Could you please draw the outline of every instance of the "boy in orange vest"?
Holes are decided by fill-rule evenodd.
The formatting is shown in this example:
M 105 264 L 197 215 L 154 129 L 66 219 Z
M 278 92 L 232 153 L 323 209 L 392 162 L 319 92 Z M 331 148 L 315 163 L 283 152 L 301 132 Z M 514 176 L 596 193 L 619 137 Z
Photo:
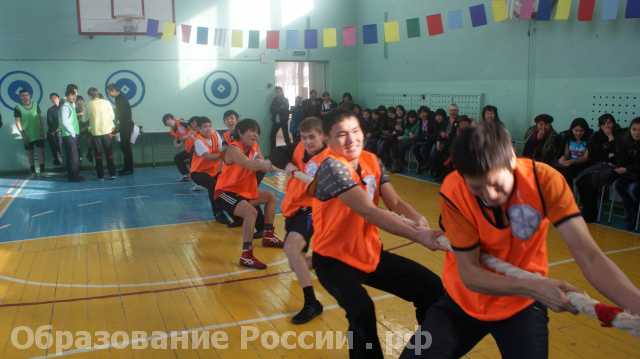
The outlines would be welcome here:
M 323 121 L 323 131 L 328 137 L 329 152 L 319 168 L 309 191 L 314 197 L 312 201 L 312 213 L 314 229 L 313 248 L 313 264 L 320 282 L 345 311 L 352 337 L 349 350 L 350 358 L 381 359 L 383 355 L 377 333 L 377 324 L 374 304 L 363 285 L 367 285 L 395 295 L 413 304 L 416 310 L 415 314 L 418 324 L 422 321 L 427 310 L 443 293 L 440 278 L 426 268 L 411 260 L 383 250 L 378 228 L 414 241 L 435 250 L 439 248 L 436 238 L 440 235 L 440 231 L 430 230 L 427 220 L 410 205 L 398 196 L 384 171 L 382 164 L 375 154 L 363 150 L 364 144 L 364 135 L 358 118 L 350 112 L 341 109 L 326 115 Z M 381 198 L 388 209 L 377 207 Z M 420 226 L 408 223 L 409 219 Z
M 275 234 L 273 224 L 275 214 L 276 196 L 271 192 L 259 190 L 256 172 L 269 172 L 273 170 L 271 162 L 263 158 L 259 150 L 258 141 L 260 130 L 258 123 L 252 119 L 244 119 L 236 125 L 232 139 L 225 150 L 222 173 L 218 177 L 214 194 L 216 208 L 226 211 L 234 216 L 242 218 L 243 242 L 240 264 L 247 267 L 258 269 L 266 269 L 266 265 L 254 257 L 252 242 L 255 230 L 262 235 L 263 239 L 262 243 L 264 247 L 283 248 L 283 243 Z M 265 204 L 265 219 L 259 218 L 260 212 L 255 207 Z
M 561 174 L 548 165 L 528 159 L 517 159 L 508 132 L 502 125 L 491 122 L 482 122 L 461 132 L 453 147 L 453 163 L 456 170 L 447 177 L 441 187 L 441 225 L 453 248 L 453 252 L 446 255 L 443 273 L 443 282 L 447 294 L 430 307 L 420 330 L 400 358 L 457 358 L 463 356 L 488 334 L 493 335 L 503 358 L 548 358 L 547 307 L 556 312 L 575 311 L 565 293 L 577 290 L 567 283 L 549 278 L 532 280 L 507 277 L 489 270 L 481 265 L 480 252 L 489 254 L 520 268 L 547 277 L 548 271 L 546 240 L 549 226 L 554 225 L 566 243 L 580 268 L 591 284 L 614 303 L 635 313 L 640 313 L 640 291 L 627 277 L 600 249 L 594 241 L 576 204 L 569 186 Z M 424 341 L 424 333 L 429 333 L 431 340 Z
M 315 175 L 320 164 L 325 158 L 328 152 L 324 143 L 325 137 L 322 131 L 322 121 L 314 116 L 302 121 L 300 125 L 300 135 L 301 141 L 296 145 L 291 162 L 287 164 L 285 169 L 291 176 L 287 182 L 285 195 L 281 204 L 281 209 L 285 219 L 286 236 L 284 249 L 292 269 L 295 273 L 304 295 L 304 305 L 301 311 L 292 318 L 292 324 L 302 324 L 308 322 L 322 313 L 323 308 L 320 302 L 316 299 L 309 270 L 305 256 L 313 233 L 313 228 L 311 212 L 312 198 L 306 192 L 308 184 L 294 175 L 295 172 L 302 172 L 311 178 Z

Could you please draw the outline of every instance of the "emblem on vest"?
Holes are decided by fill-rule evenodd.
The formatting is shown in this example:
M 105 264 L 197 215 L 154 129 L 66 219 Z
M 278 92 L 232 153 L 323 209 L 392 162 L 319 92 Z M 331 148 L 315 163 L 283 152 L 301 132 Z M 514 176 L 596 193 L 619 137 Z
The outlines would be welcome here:
M 310 176 L 315 177 L 319 167 L 318 166 L 314 161 L 308 161 L 308 162 L 305 167 L 305 173 Z
M 511 225 L 512 234 L 517 238 L 523 240 L 528 240 L 538 229 L 541 222 L 541 215 L 534 208 L 527 204 L 512 205 L 508 210 L 508 215 Z
M 370 198 L 372 201 L 374 197 L 377 189 L 376 178 L 375 176 L 371 175 L 370 175 L 363 178 L 363 181 L 365 184 L 369 198 Z

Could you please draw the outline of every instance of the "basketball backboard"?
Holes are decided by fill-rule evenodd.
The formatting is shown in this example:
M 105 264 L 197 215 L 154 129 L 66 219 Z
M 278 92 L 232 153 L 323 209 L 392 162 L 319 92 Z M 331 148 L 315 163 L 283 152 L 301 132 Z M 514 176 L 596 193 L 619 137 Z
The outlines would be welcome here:
M 162 23 L 166 21 L 171 21 L 175 22 L 175 0 L 77 0 L 77 10 L 78 28 L 79 34 L 92 36 L 97 35 L 141 35 L 146 33 L 146 29 L 147 19 L 155 19 Z

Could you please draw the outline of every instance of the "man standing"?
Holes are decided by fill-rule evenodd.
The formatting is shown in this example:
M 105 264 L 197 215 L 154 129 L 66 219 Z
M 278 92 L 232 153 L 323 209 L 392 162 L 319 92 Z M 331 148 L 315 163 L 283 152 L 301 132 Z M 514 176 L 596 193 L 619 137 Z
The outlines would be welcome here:
M 75 108 L 75 103 L 77 96 L 77 90 L 72 86 L 67 86 L 65 93 L 65 102 L 61 105 L 59 114 L 60 126 L 60 130 L 62 137 L 62 142 L 64 153 L 66 167 L 69 181 L 74 182 L 80 182 L 85 180 L 79 173 L 80 171 L 79 164 L 79 156 L 77 142 L 80 131 L 78 120 Z
M 104 179 L 104 173 L 102 157 L 106 157 L 107 168 L 110 175 L 106 178 L 110 180 L 115 179 L 116 172 L 112 154 L 112 138 L 115 131 L 114 119 L 115 115 L 112 106 L 108 101 L 104 99 L 97 89 L 92 87 L 88 90 L 88 94 L 91 99 L 86 106 L 88 122 L 88 126 L 91 136 L 91 144 L 95 151 L 95 166 L 98 179 Z
M 43 174 L 45 170 L 44 132 L 42 121 L 40 107 L 36 104 L 32 103 L 31 99 L 31 95 L 27 90 L 23 89 L 19 92 L 21 103 L 16 106 L 14 112 L 15 124 L 23 139 L 24 145 L 27 152 L 30 168 L 31 175 L 36 175 L 34 153 L 34 148 L 38 146 L 40 153 L 40 174 Z
M 53 164 L 57 166 L 61 166 L 60 155 L 61 157 L 60 141 L 59 120 L 60 100 L 60 96 L 56 93 L 51 93 L 49 97 L 52 105 L 47 112 L 47 139 L 53 158 Z
M 107 88 L 109 96 L 114 97 L 116 109 L 115 111 L 116 117 L 116 121 L 120 135 L 121 147 L 123 153 L 124 161 L 123 169 L 118 174 L 121 176 L 129 175 L 133 174 L 133 157 L 131 143 L 131 136 L 133 131 L 134 125 L 132 118 L 132 114 L 131 107 L 127 98 L 123 95 L 115 84 L 109 84 Z
M 289 118 L 289 104 L 288 100 L 285 96 L 282 88 L 278 86 L 275 88 L 276 96 L 273 100 L 270 109 L 272 117 L 272 124 L 271 139 L 273 148 L 276 148 L 276 140 L 277 132 L 281 129 L 287 147 L 291 147 L 291 140 L 289 136 L 288 126 Z

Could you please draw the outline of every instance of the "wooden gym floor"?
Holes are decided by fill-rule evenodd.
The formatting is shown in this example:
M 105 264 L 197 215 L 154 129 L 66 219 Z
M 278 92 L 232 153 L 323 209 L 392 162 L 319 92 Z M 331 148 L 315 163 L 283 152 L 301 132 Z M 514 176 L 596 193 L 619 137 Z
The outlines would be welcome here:
M 326 309 L 322 316 L 303 326 L 289 324 L 290 316 L 302 307 L 302 293 L 281 249 L 263 249 L 256 240 L 256 255 L 271 265 L 266 271 L 245 270 L 237 265 L 240 243 L 240 230 L 227 228 L 212 221 L 206 192 L 190 192 L 190 184 L 175 183 L 175 168 L 137 170 L 135 176 L 109 183 L 93 181 L 82 184 L 71 184 L 54 179 L 0 179 L 0 192 L 5 193 L 0 203 L 0 358 L 19 358 L 69 356 L 80 358 L 347 358 L 346 350 L 318 350 L 270 348 L 250 341 L 246 350 L 240 348 L 241 328 L 249 326 L 261 332 L 343 331 L 347 326 L 343 312 L 315 280 L 316 293 Z M 34 329 L 49 324 L 53 331 L 125 332 L 144 331 L 151 335 L 153 331 L 224 331 L 230 340 L 228 349 L 151 349 L 146 343 L 133 342 L 147 349 L 117 348 L 109 345 L 85 349 L 74 346 L 19 349 L 10 341 L 15 327 L 26 326 Z M 550 358 L 628 358 L 640 356 L 640 340 L 612 329 L 601 328 L 596 321 L 567 314 L 550 313 Z M 415 323 L 410 305 L 376 290 L 369 290 L 376 304 L 379 333 L 384 348 L 388 337 L 395 345 L 387 348 L 388 357 L 395 358 L 403 346 L 402 337 L 413 332 Z M 638 235 L 599 225 L 591 225 L 590 229 L 601 248 L 629 275 L 636 285 L 640 285 L 640 239 Z M 436 224 L 438 214 L 436 185 L 408 177 L 393 175 L 392 180 L 398 192 Z M 557 234 L 552 231 L 548 242 L 552 277 L 566 280 L 597 298 L 602 299 L 586 281 Z M 383 233 L 384 247 L 419 262 L 438 273 L 442 270 L 443 254 L 431 252 L 400 238 Z M 499 353 L 492 339 L 487 337 L 466 357 L 471 358 L 499 358 Z M 282 187 L 282 178 L 266 178 L 264 186 L 276 191 Z M 279 234 L 284 236 L 282 216 L 278 215 L 275 223 Z

